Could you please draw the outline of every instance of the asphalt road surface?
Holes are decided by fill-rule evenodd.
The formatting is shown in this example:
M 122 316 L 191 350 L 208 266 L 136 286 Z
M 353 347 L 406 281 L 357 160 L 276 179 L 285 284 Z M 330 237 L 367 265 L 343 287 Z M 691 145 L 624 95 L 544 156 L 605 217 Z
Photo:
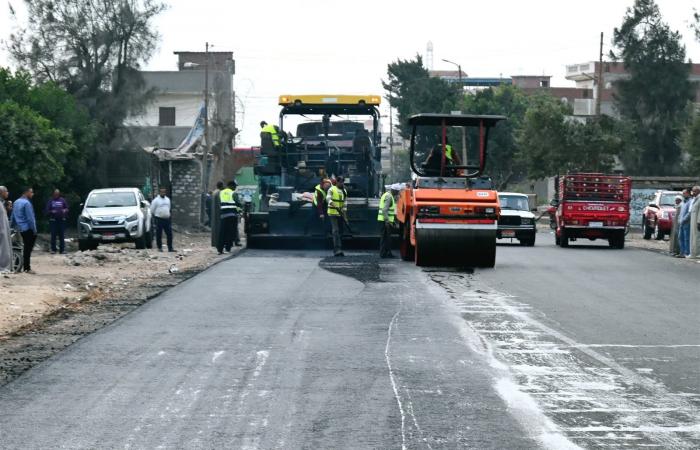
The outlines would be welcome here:
M 495 270 L 420 269 L 398 260 L 381 260 L 370 254 L 355 253 L 335 260 L 320 252 L 249 251 L 186 282 L 38 366 L 0 389 L 0 448 L 57 448 L 436 449 L 440 448 L 511 449 L 546 448 L 700 448 L 700 266 L 643 250 L 614 250 L 594 246 L 558 249 L 548 233 L 539 235 L 537 247 L 500 246 Z

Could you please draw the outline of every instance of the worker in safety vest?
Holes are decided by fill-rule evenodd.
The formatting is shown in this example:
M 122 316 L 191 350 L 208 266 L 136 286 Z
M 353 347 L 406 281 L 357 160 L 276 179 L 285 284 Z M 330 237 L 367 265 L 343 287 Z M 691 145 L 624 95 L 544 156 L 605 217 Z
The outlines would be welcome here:
M 236 182 L 232 180 L 228 183 L 226 188 L 220 191 L 219 195 L 220 203 L 220 215 L 219 238 L 217 248 L 219 254 L 222 254 L 225 249 L 229 253 L 233 245 L 241 246 L 238 230 L 238 219 L 240 208 L 237 201 L 237 197 L 234 191 L 237 186 Z
M 343 225 L 346 219 L 347 206 L 346 204 L 347 192 L 344 186 L 344 178 L 341 176 L 337 176 L 335 185 L 332 185 L 328 190 L 326 198 L 328 219 L 330 219 L 332 231 L 334 256 L 344 256 L 342 249 L 342 243 Z
M 391 234 L 395 225 L 396 209 L 396 197 L 401 189 L 401 184 L 394 184 L 390 186 L 390 190 L 385 192 L 380 199 L 377 219 L 380 227 L 380 258 L 394 258 L 391 249 Z
M 306 223 L 304 233 L 307 234 L 309 230 L 314 224 L 319 223 L 323 225 L 327 223 L 325 219 L 327 206 L 326 201 L 326 197 L 331 185 L 331 179 L 323 178 L 320 183 L 315 186 L 313 194 L 312 204 L 313 206 L 309 218 Z
M 260 121 L 261 133 L 261 147 L 264 149 L 270 145 L 271 145 L 274 150 L 278 150 L 281 146 L 281 141 L 279 129 L 276 125 L 269 124 L 265 121 Z

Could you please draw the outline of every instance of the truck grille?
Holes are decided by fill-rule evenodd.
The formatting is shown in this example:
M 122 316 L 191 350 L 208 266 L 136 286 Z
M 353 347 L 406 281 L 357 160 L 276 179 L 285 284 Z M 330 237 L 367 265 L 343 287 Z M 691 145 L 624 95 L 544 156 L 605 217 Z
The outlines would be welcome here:
M 498 221 L 498 224 L 501 225 L 520 226 L 521 224 L 521 217 L 519 216 L 501 216 Z

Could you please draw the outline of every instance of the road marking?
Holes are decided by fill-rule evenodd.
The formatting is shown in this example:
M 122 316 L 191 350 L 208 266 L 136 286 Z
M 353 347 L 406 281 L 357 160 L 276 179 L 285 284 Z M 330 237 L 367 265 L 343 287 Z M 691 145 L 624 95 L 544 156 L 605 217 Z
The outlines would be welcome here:
M 695 344 L 657 345 L 649 344 L 582 344 L 538 321 L 515 298 L 496 291 L 475 290 L 468 278 L 460 274 L 432 273 L 428 276 L 447 291 L 455 302 L 460 322 L 465 325 L 465 340 L 475 350 L 493 359 L 492 366 L 500 372 L 505 368 L 509 374 L 505 381 L 498 378 L 496 388 L 507 403 L 533 401 L 532 408 L 538 409 L 572 441 L 578 441 L 587 447 L 611 447 L 610 441 L 616 441 L 614 447 L 662 446 L 668 448 L 697 448 L 700 441 L 700 409 L 692 394 L 670 392 L 665 385 L 649 377 L 650 371 L 626 368 L 612 358 L 596 352 L 595 348 L 668 348 L 699 347 Z M 526 411 L 519 411 L 518 419 L 530 430 Z M 556 444 L 549 445 L 542 439 L 545 446 L 559 448 Z
M 215 363 L 218 358 L 226 352 L 224 351 L 218 351 L 214 352 L 211 362 L 214 363 Z
M 394 394 L 399 410 L 401 418 L 401 426 L 402 450 L 406 450 L 405 418 L 405 414 L 400 395 L 397 386 L 390 358 L 390 348 L 393 329 L 397 321 L 399 315 L 403 307 L 403 301 L 401 301 L 398 309 L 390 321 L 387 333 L 387 339 L 385 349 L 385 358 L 389 373 L 390 380 Z

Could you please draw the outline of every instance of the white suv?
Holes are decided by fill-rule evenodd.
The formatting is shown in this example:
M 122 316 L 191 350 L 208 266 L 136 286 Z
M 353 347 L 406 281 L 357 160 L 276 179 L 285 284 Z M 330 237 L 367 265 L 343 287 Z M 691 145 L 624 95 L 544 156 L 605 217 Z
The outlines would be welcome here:
M 150 205 L 138 188 L 111 188 L 92 190 L 88 196 L 78 221 L 79 239 L 79 250 L 83 251 L 96 249 L 99 243 L 110 242 L 134 242 L 137 249 L 152 248 L 152 238 Z
M 500 207 L 501 211 L 498 223 L 497 237 L 500 239 L 518 239 L 521 245 L 528 246 L 534 246 L 536 238 L 536 231 L 535 215 L 530 211 L 528 195 L 516 193 L 498 193 Z

